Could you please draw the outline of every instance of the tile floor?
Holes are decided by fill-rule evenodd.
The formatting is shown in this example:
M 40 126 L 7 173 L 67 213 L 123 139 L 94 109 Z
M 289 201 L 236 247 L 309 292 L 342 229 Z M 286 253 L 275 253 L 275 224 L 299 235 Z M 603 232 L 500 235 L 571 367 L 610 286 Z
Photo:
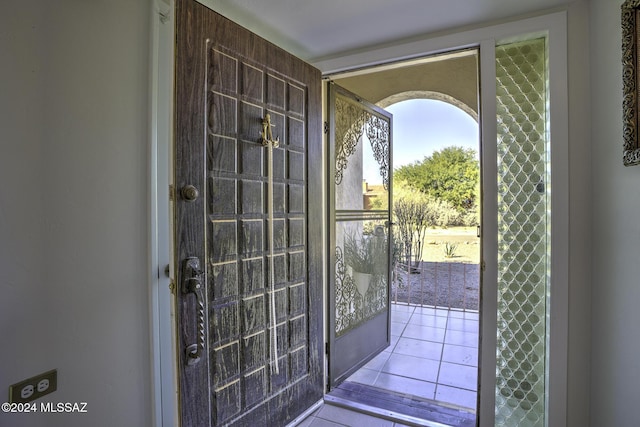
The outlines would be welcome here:
M 467 312 L 392 304 L 391 325 L 391 346 L 350 377 L 349 381 L 376 386 L 474 410 L 476 406 L 478 359 L 479 316 L 478 312 Z
M 423 397 L 475 411 L 476 401 L 478 352 L 479 320 L 478 313 L 392 304 L 392 338 L 390 347 L 375 358 L 349 378 L 349 381 L 357 382 Z M 375 427 L 403 427 L 407 425 L 328 404 L 324 404 L 297 425 L 301 427 L 356 427 L 360 426 Z

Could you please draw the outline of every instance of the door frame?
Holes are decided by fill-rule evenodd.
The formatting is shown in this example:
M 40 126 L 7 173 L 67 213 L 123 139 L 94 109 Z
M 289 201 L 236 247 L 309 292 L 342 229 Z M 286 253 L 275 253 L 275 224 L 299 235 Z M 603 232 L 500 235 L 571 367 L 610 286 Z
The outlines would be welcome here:
M 550 132 L 552 136 L 551 165 L 552 206 L 551 227 L 554 231 L 551 237 L 551 301 L 548 319 L 552 319 L 549 332 L 549 376 L 547 380 L 548 425 L 565 425 L 567 417 L 567 384 L 569 288 L 569 158 L 567 32 L 567 11 L 563 10 L 558 12 L 486 27 L 371 50 L 361 53 L 328 59 L 313 64 L 322 71 L 325 78 L 383 65 L 403 62 L 467 48 L 480 48 L 480 137 L 482 164 L 482 252 L 485 265 L 482 276 L 480 366 L 480 378 L 478 415 L 480 426 L 494 426 L 495 417 L 497 300 L 497 216 L 496 157 L 497 125 L 490 117 L 496 117 L 495 47 L 497 43 L 520 39 L 543 33 L 549 41 L 549 91 L 552 95 L 550 114 Z
M 480 118 L 483 167 L 483 250 L 486 267 L 483 275 L 485 283 L 481 302 L 484 315 L 481 322 L 482 336 L 481 384 L 479 413 L 481 426 L 493 425 L 495 398 L 496 299 L 497 288 L 489 285 L 497 282 L 497 260 L 487 255 L 497 253 L 497 220 L 490 215 L 497 208 L 490 203 L 497 190 L 490 182 L 495 181 L 495 144 L 497 132 L 495 122 L 481 117 L 495 117 L 496 106 L 495 67 L 495 42 L 533 33 L 546 33 L 549 39 L 550 77 L 550 92 L 554 97 L 550 114 L 553 143 L 551 162 L 551 180 L 554 191 L 551 196 L 553 211 L 551 219 L 553 255 L 551 261 L 551 278 L 550 335 L 548 425 L 565 425 L 567 417 L 567 397 L 569 250 L 569 189 L 567 35 L 567 10 L 547 14 L 408 42 L 310 63 L 328 76 L 375 66 L 414 59 L 470 47 L 480 47 L 481 114 Z M 169 189 L 173 140 L 173 106 L 174 0 L 151 0 L 150 5 L 150 57 L 149 80 L 150 90 L 149 107 L 148 178 L 149 246 L 148 250 L 150 331 L 151 355 L 152 425 L 159 427 L 176 426 L 178 410 L 176 357 L 172 286 L 173 272 L 165 276 L 165 266 L 171 264 L 171 227 Z M 195 0 L 200 3 L 249 27 L 260 35 L 284 47 L 288 47 L 262 27 L 259 22 L 252 21 L 238 11 L 216 4 L 211 0 Z M 326 272 L 327 250 L 325 246 L 322 263 Z M 327 222 L 323 226 L 323 242 L 326 242 Z M 326 208 L 326 188 L 323 188 L 323 204 Z M 326 290 L 326 277 L 322 288 Z M 323 146 L 323 157 L 327 155 Z
M 178 426 L 178 361 L 174 307 L 175 303 L 174 293 L 173 248 L 170 185 L 173 180 L 173 158 L 174 142 L 173 137 L 174 129 L 173 110 L 174 102 L 175 0 L 151 0 L 150 5 L 150 22 L 149 113 L 148 131 L 149 135 L 148 155 L 149 159 L 148 181 L 149 191 L 147 202 L 150 218 L 148 231 L 149 239 L 148 263 L 149 281 L 150 344 L 152 427 Z
M 479 117 L 482 167 L 482 254 L 485 265 L 482 277 L 481 314 L 481 339 L 480 378 L 478 415 L 480 426 L 494 426 L 495 417 L 497 298 L 497 194 L 496 177 L 497 137 L 496 114 L 495 47 L 497 43 L 518 40 L 538 34 L 546 35 L 549 46 L 549 91 L 553 98 L 550 110 L 550 131 L 553 147 L 551 154 L 551 227 L 553 231 L 551 238 L 552 255 L 551 264 L 550 311 L 547 316 L 550 321 L 547 390 L 547 407 L 548 425 L 565 425 L 567 417 L 567 362 L 568 358 L 569 216 L 568 86 L 567 11 L 562 11 L 441 36 L 413 41 L 320 61 L 312 64 L 321 70 L 325 79 L 390 64 L 402 65 L 431 56 L 469 48 L 480 48 L 480 113 Z

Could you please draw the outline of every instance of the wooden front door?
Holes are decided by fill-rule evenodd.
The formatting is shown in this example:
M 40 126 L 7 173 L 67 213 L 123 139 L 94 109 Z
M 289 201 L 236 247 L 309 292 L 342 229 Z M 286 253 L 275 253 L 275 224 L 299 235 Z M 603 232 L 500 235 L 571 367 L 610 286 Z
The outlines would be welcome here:
M 193 0 L 177 0 L 175 180 L 176 280 L 180 418 L 183 426 L 283 426 L 323 397 L 321 178 L 321 77 L 319 71 Z

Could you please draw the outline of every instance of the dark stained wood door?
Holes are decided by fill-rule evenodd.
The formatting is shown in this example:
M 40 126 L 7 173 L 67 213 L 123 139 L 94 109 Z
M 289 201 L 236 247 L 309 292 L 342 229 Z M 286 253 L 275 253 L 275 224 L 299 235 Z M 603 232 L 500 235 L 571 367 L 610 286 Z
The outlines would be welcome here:
M 180 418 L 183 426 L 284 426 L 323 397 L 321 178 L 321 76 L 318 70 L 192 0 L 178 0 L 177 5 L 176 75 L 175 198 L 176 280 Z M 274 140 L 280 138 L 271 158 L 262 142 L 263 121 L 268 113 Z M 268 171 L 270 162 L 273 168 L 271 184 Z

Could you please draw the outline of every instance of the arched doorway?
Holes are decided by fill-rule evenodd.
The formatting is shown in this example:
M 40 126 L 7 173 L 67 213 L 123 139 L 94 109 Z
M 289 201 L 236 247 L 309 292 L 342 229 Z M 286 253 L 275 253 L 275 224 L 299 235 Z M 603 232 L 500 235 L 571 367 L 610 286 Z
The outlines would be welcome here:
M 467 225 L 464 233 L 452 233 L 456 220 L 426 223 L 417 233 L 424 249 L 427 238 L 429 254 L 422 254 L 412 262 L 416 265 L 398 264 L 392 289 L 391 328 L 392 341 L 390 347 L 349 378 L 344 388 L 366 395 L 362 400 L 389 399 L 387 401 L 410 400 L 414 406 L 423 405 L 433 411 L 454 409 L 475 420 L 477 395 L 479 322 L 479 285 L 480 245 L 476 230 L 479 220 L 476 215 L 476 222 Z M 475 50 L 405 68 L 393 68 L 368 74 L 336 79 L 337 83 L 389 110 L 394 114 L 394 171 L 447 149 L 446 145 L 430 143 L 423 138 L 414 138 L 403 148 L 407 139 L 395 135 L 405 127 L 416 136 L 425 136 L 419 125 L 425 125 L 438 108 L 451 119 L 448 125 L 436 117 L 435 121 L 455 132 L 462 126 L 455 119 L 471 122 L 475 133 L 462 145 L 475 147 L 473 160 L 479 164 L 477 60 Z M 413 124 L 404 124 L 400 106 L 421 103 L 430 104 L 431 113 L 422 111 L 422 117 L 413 117 Z M 365 196 L 375 197 L 377 183 L 372 180 L 364 185 Z M 447 207 L 442 201 L 429 195 L 429 203 L 438 203 L 441 210 Z M 402 198 L 427 202 L 427 196 L 412 197 L 403 193 Z M 401 192 L 420 191 L 404 187 L 400 193 L 394 188 L 394 201 Z M 413 105 L 413 114 L 420 116 L 421 107 Z M 452 75 L 458 76 L 462 83 L 450 79 Z M 380 391 L 388 391 L 387 397 L 381 398 Z M 389 410 L 403 411 L 400 405 Z M 460 255 L 465 248 L 465 263 Z M 396 214 L 395 223 L 398 230 L 398 218 Z M 479 190 L 479 172 L 476 185 Z M 418 204 L 426 209 L 435 208 Z

